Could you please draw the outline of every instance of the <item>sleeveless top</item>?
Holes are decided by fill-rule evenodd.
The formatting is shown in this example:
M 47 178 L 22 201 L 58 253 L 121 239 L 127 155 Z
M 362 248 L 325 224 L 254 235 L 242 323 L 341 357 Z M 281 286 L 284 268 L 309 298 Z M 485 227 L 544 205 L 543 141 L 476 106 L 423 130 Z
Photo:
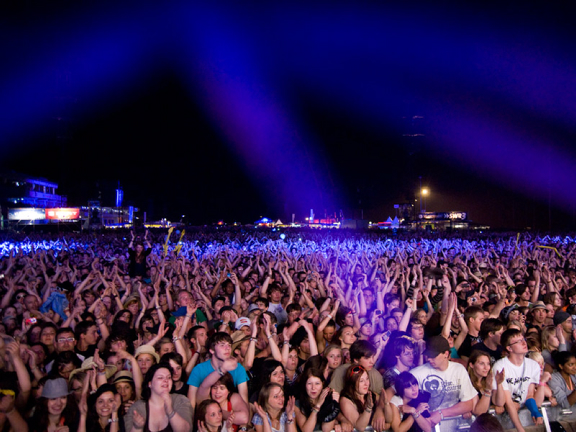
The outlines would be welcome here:
M 232 405 L 230 400 L 228 400 L 227 403 L 227 411 L 230 412 L 232 411 Z M 233 425 L 231 430 L 234 432 L 238 432 L 239 427 L 240 426 L 235 424 Z
M 150 411 L 149 402 L 150 401 L 146 402 L 147 407 L 146 412 L 146 417 L 143 432 L 150 432 L 148 425 L 149 425 L 149 417 Z M 171 425 L 169 421 L 167 427 L 157 432 L 172 432 L 173 430 L 171 427 Z

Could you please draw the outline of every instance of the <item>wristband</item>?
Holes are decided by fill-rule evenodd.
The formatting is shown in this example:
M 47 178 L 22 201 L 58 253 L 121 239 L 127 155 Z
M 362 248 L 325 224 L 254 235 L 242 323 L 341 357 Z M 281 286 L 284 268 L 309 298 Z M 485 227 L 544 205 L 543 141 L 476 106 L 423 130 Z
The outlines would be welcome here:
M 267 336 L 268 339 L 272 339 L 270 338 L 274 337 L 274 334 L 270 334 L 271 335 Z
M 491 392 L 485 392 L 484 391 L 483 396 L 490 398 L 491 396 Z
M 444 417 L 442 411 L 441 410 L 439 411 L 441 418 L 441 420 L 444 420 Z
M 176 412 L 173 408 L 173 411 L 169 414 L 167 414 L 169 420 L 171 420 L 176 414 Z
M 250 341 L 251 342 L 257 342 L 257 338 L 252 338 L 251 336 Z
M 366 407 L 365 412 L 370 413 L 372 412 L 372 408 L 367 408 Z
M 110 418 L 108 421 L 108 423 L 115 423 L 119 422 L 119 419 L 118 418 L 114 419 Z
M 416 412 L 412 414 L 413 418 L 416 419 L 422 414 L 420 412 Z
M 331 314 L 328 314 L 327 317 L 331 319 L 333 318 Z

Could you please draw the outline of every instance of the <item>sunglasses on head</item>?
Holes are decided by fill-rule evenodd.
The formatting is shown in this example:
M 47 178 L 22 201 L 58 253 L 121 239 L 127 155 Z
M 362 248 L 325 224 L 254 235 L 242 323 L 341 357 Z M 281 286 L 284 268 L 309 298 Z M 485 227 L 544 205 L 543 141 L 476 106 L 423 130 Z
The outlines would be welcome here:
M 353 367 L 352 368 L 349 373 L 349 376 L 360 373 L 365 372 L 365 369 L 361 366 L 358 365 Z

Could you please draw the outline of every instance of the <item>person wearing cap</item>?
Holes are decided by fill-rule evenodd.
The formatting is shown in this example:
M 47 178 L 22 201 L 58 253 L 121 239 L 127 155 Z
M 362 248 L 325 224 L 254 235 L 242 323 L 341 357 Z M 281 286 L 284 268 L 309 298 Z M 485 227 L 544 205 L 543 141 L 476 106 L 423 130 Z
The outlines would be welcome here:
M 537 362 L 529 358 L 525 358 L 528 348 L 526 341 L 522 332 L 516 329 L 508 329 L 501 335 L 501 344 L 508 356 L 498 361 L 493 365 L 493 376 L 504 370 L 505 378 L 503 385 L 504 393 L 504 400 L 498 396 L 493 396 L 494 405 L 505 407 L 513 424 L 519 432 L 524 432 L 524 428 L 520 421 L 518 414 L 519 408 L 524 405 L 530 409 L 534 416 L 539 416 L 531 407 L 541 406 L 545 396 L 545 384 L 550 378 L 550 372 L 545 372 L 540 377 L 540 367 Z M 497 389 L 496 379 L 494 377 L 492 388 Z
M 429 339 L 424 354 L 428 361 L 421 366 L 415 368 L 410 371 L 417 379 L 420 391 L 425 391 L 430 393 L 429 407 L 431 423 L 435 425 L 440 423 L 442 432 L 458 430 L 458 416 L 471 412 L 478 399 L 476 391 L 465 368 L 461 364 L 450 361 L 450 347 L 447 339 L 441 336 L 436 336 Z
M 251 331 L 250 327 L 251 323 L 250 319 L 246 317 L 241 317 L 236 320 L 235 325 L 235 330 L 238 331 L 242 331 L 242 333 L 246 336 L 250 336 L 251 332 Z
M 567 351 L 571 351 L 572 347 L 573 329 L 573 323 L 572 316 L 567 312 L 561 310 L 557 310 L 555 314 L 553 320 L 555 326 L 561 326 L 561 327 L 565 342 Z
M 530 310 L 531 320 L 529 324 L 527 324 L 527 329 L 534 327 L 538 327 L 541 331 L 545 324 L 547 316 L 547 311 L 546 306 L 543 301 L 539 301 L 534 303 L 530 306 Z
M 73 395 L 69 391 L 67 383 L 64 378 L 57 378 L 55 379 L 48 379 L 44 384 L 41 395 L 37 402 L 34 414 L 29 422 L 29 431 L 34 432 L 58 431 L 66 427 L 71 431 L 77 430 L 79 421 L 79 411 Z

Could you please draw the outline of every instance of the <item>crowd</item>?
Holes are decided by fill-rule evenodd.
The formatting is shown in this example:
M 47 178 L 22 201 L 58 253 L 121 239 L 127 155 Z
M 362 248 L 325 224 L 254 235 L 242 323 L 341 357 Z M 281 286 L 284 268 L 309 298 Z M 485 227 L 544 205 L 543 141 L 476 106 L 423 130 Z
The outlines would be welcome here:
M 436 425 L 449 432 L 469 422 L 474 430 L 495 430 L 500 426 L 491 413 L 507 414 L 518 431 L 543 421 L 539 408 L 545 400 L 568 409 L 576 403 L 576 337 L 572 317 L 576 318 L 576 244 L 571 238 L 504 235 L 425 237 L 416 234 L 391 238 L 365 234 L 290 232 L 281 238 L 274 232 L 239 232 L 197 232 L 167 239 L 166 233 L 127 233 L 7 238 L 0 245 L 0 336 L 0 430 L 5 431 L 129 431 L 272 432 L 431 431 Z M 522 425 L 518 412 L 528 409 L 533 420 Z

